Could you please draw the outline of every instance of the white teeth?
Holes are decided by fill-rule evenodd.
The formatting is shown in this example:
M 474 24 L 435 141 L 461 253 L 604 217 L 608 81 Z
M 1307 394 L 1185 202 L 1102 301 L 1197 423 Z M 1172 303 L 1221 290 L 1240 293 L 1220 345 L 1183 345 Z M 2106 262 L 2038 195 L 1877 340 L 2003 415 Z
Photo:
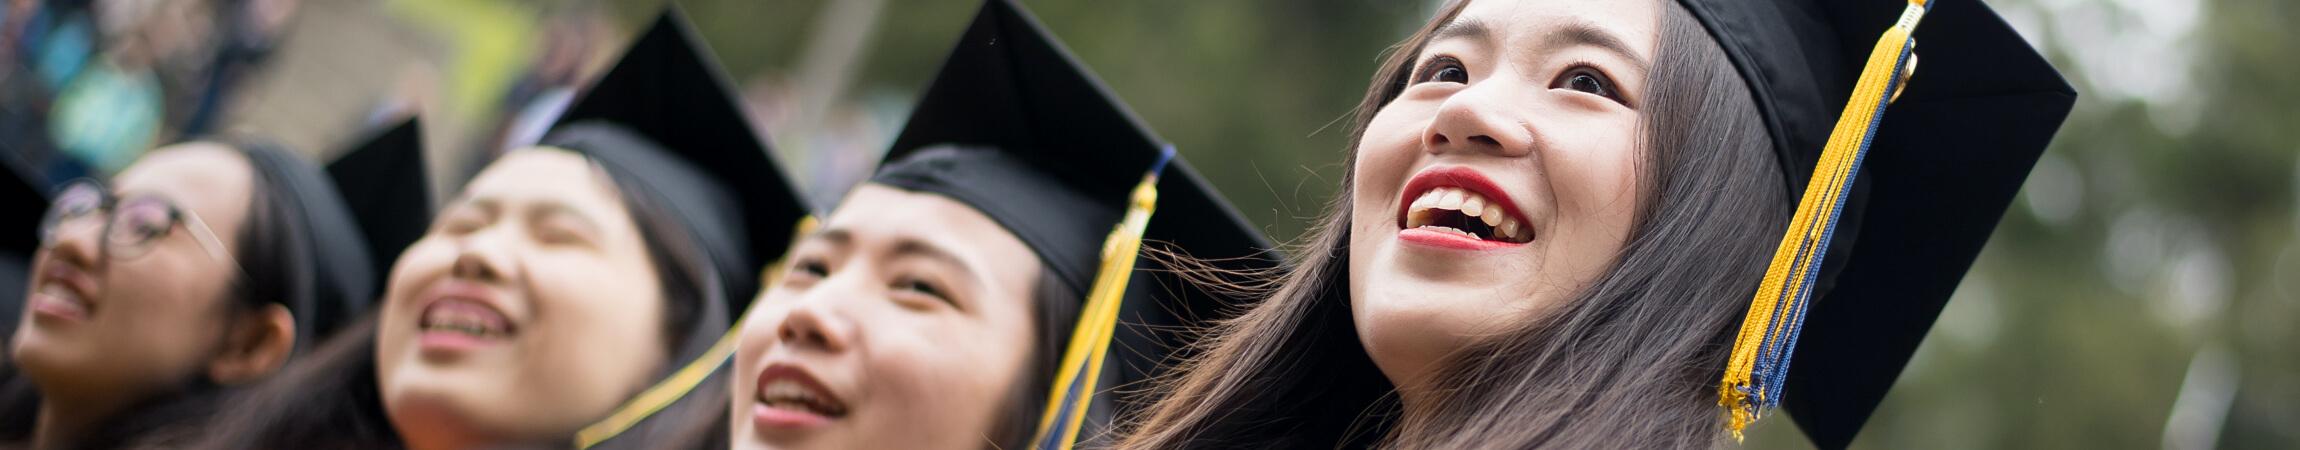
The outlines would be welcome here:
M 1492 229 L 1494 235 L 1486 238 L 1516 242 L 1530 241 L 1530 236 L 1522 235 L 1519 231 L 1531 231 L 1509 215 L 1506 206 L 1468 190 L 1443 186 L 1424 193 L 1410 204 L 1405 219 L 1405 228 L 1422 228 L 1468 234 L 1464 231 L 1450 227 L 1432 226 L 1438 216 L 1435 211 L 1440 210 L 1454 211 L 1483 223 Z
M 56 283 L 45 283 L 41 286 L 40 293 L 49 297 L 84 306 L 85 304 L 84 300 L 80 298 L 77 292 Z
M 794 401 L 804 403 L 814 403 L 817 399 L 813 393 L 800 384 L 787 380 L 778 380 L 769 383 L 762 391 L 760 396 L 771 401 Z
M 423 330 L 457 332 L 470 335 L 483 337 L 498 333 L 489 323 L 487 318 L 469 311 L 449 308 L 433 311 L 427 314 L 422 325 Z

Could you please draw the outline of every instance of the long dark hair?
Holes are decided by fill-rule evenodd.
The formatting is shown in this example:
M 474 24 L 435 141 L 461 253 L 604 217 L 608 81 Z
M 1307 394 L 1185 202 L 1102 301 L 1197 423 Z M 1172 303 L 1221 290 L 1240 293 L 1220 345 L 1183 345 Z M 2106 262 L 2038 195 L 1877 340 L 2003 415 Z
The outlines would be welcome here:
M 256 167 L 255 155 L 250 154 L 250 198 L 231 254 L 240 267 L 240 277 L 231 280 L 222 294 L 227 320 L 237 320 L 270 304 L 293 304 L 293 296 L 312 292 L 313 278 L 291 270 L 307 264 L 299 259 L 299 246 L 309 245 L 308 237 L 290 221 L 296 214 L 293 200 L 279 194 L 271 187 L 281 184 L 268 172 Z M 207 417 L 235 389 L 206 378 L 206 372 L 187 373 L 165 394 L 137 402 L 113 417 L 89 428 L 89 432 L 70 441 L 73 447 L 91 449 L 124 447 L 129 443 Z M 0 369 L 0 441 L 19 442 L 31 440 L 41 400 L 37 386 L 12 363 Z M 250 153 L 254 141 L 228 143 L 236 150 Z
M 1642 204 L 1625 247 L 1609 269 L 1563 308 L 1456 352 L 1441 364 L 1435 397 L 1407 412 L 1357 340 L 1346 298 L 1351 187 L 1345 185 L 1296 254 L 1294 269 L 1277 279 L 1265 302 L 1213 330 L 1198 356 L 1157 387 L 1164 399 L 1132 423 L 1121 448 L 1286 447 L 1521 448 L 1678 448 L 1714 446 L 1723 433 L 1713 394 L 1739 316 L 1789 211 L 1786 187 L 1749 90 L 1718 45 L 1683 7 L 1667 0 L 1664 5 L 1648 103 L 1642 118 Z M 1436 29 L 1453 20 L 1468 2 L 1456 0 L 1389 54 L 1355 113 L 1350 141 L 1353 153 L 1372 115 L 1402 92 L 1414 61 Z
M 258 385 L 241 391 L 224 406 L 228 412 L 200 430 L 185 430 L 200 435 L 187 447 L 201 449 L 287 448 L 396 449 L 403 445 L 384 411 L 376 373 L 377 315 L 372 311 L 357 322 L 346 327 L 301 360 Z M 714 278 L 698 247 L 688 239 L 669 211 L 624 172 L 599 164 L 619 188 L 615 190 L 626 205 L 661 283 L 666 310 L 663 328 L 671 360 L 665 362 L 654 379 L 660 379 L 684 363 L 699 333 L 714 339 L 718 334 L 694 326 L 708 302 L 719 302 Z M 725 407 L 684 400 L 656 414 L 667 417 L 712 417 L 709 409 Z M 725 383 L 704 383 L 694 398 L 724 398 Z M 543 444 L 566 446 L 565 442 Z

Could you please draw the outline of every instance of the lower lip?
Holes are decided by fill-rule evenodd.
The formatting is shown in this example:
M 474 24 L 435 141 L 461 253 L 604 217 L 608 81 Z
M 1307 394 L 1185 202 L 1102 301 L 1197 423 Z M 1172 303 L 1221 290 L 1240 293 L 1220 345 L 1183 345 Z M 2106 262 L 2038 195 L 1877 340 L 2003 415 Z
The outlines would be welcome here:
M 446 331 L 423 331 L 419 337 L 419 347 L 425 354 L 446 355 L 466 353 L 493 346 L 501 342 L 500 338 L 492 338 L 480 337 L 458 332 Z
M 752 409 L 754 426 L 760 431 L 779 430 L 802 430 L 818 428 L 828 425 L 832 419 L 825 416 L 805 411 L 772 407 L 763 403 L 754 403 Z
M 28 301 L 32 304 L 32 310 L 36 318 L 73 322 L 84 321 L 88 316 L 88 311 L 82 304 L 40 293 L 34 293 L 27 296 Z
M 1480 239 L 1449 232 L 1413 228 L 1399 231 L 1397 238 L 1410 244 L 1449 250 L 1472 251 L 1488 251 L 1515 248 L 1525 244 Z

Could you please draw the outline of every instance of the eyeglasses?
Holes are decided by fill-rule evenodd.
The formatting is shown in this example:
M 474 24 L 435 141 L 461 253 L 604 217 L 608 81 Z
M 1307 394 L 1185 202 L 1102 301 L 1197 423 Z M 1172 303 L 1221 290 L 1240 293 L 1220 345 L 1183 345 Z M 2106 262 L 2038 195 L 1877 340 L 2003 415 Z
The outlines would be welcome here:
M 60 231 L 92 215 L 104 218 L 101 233 L 105 257 L 128 259 L 143 255 L 181 224 L 213 259 L 227 263 L 244 278 L 245 273 L 214 232 L 195 214 L 185 210 L 163 197 L 146 194 L 137 194 L 115 197 L 99 182 L 89 179 L 79 179 L 67 183 L 45 215 L 40 228 L 41 246 L 46 249 L 56 244 Z

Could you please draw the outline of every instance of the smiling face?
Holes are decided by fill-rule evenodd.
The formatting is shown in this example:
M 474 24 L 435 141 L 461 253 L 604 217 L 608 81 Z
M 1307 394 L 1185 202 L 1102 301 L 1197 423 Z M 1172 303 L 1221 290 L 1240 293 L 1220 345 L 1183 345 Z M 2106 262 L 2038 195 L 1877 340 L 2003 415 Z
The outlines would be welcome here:
M 445 207 L 429 232 L 404 252 L 392 270 L 379 324 L 375 359 L 380 393 L 392 423 L 412 449 L 562 440 L 602 416 L 647 385 L 666 359 L 665 304 L 659 279 L 636 224 L 607 174 L 581 155 L 558 149 L 532 149 L 508 153 L 473 180 L 460 198 Z
M 1000 417 L 1012 390 L 1018 389 L 1033 347 L 1033 293 L 1043 269 L 1033 251 L 981 212 L 943 196 L 865 183 L 853 191 L 839 210 L 826 219 L 823 230 L 795 245 L 782 280 L 762 293 L 742 331 L 732 388 L 731 427 L 736 448 L 978 448 L 986 446 L 993 428 L 1010 417 Z
M 1535 319 L 1577 294 L 1616 260 L 1640 207 L 1640 107 L 1658 34 L 1659 2 L 1638 0 L 1592 2 L 1557 0 L 1501 1 L 1475 1 L 1436 33 L 1414 60 L 1407 87 L 1371 119 L 1356 150 L 1350 214 L 1349 283 L 1353 321 L 1369 355 L 1409 403 L 1422 396 L 1434 365 L 1480 338 Z
M 152 237 L 131 255 L 114 255 L 107 251 L 103 210 L 56 223 L 54 238 L 38 252 L 17 336 L 13 341 L 13 359 L 51 399 L 92 406 L 133 402 L 203 375 L 203 365 L 218 353 L 231 311 L 230 287 L 238 275 L 228 252 L 238 247 L 238 235 L 249 210 L 255 172 L 244 154 L 220 144 L 190 143 L 157 149 L 121 173 L 114 181 L 113 195 L 139 199 L 114 206 L 116 213 L 154 219 L 135 222 L 164 226 L 166 204 L 173 204 L 186 216 L 197 216 L 216 240 L 205 244 L 185 225 L 143 230 L 113 229 L 114 236 L 138 233 Z M 94 196 L 60 202 L 95 202 Z

